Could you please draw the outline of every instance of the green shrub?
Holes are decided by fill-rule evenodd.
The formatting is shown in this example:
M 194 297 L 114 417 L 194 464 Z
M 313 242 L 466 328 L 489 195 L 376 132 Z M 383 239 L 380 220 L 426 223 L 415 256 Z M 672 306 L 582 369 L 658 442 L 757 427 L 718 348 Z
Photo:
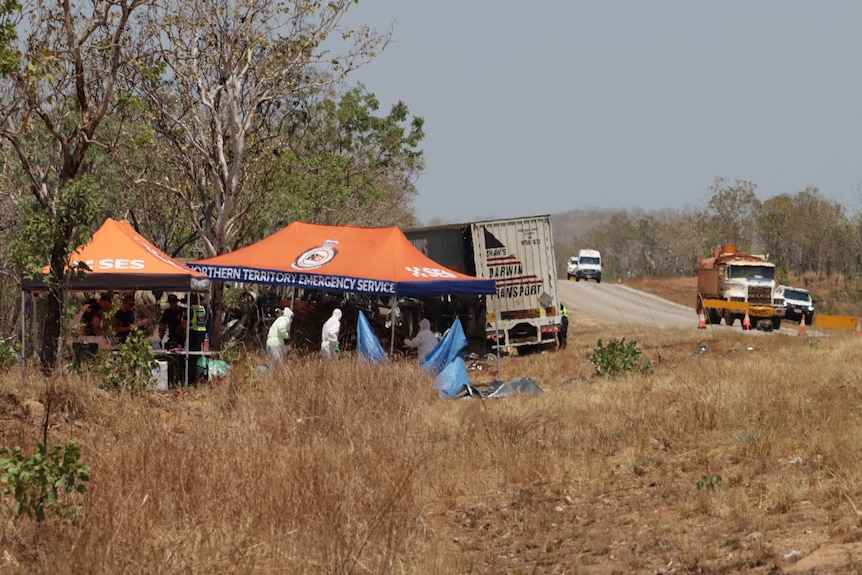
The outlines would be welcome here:
M 155 383 L 152 371 L 158 365 L 152 353 L 152 345 L 138 328 L 133 326 L 127 337 L 125 342 L 120 344 L 115 353 L 100 353 L 96 370 L 100 378 L 100 388 L 108 390 L 115 390 L 135 392 L 151 388 Z
M 4 340 L 0 340 L 0 372 L 6 371 L 17 364 L 15 345 L 12 342 Z
M 604 377 L 616 377 L 627 372 L 633 372 L 644 373 L 650 370 L 651 364 L 648 359 L 642 357 L 642 353 L 636 348 L 637 342 L 633 341 L 627 342 L 624 337 L 622 340 L 611 340 L 605 346 L 600 339 L 590 357 L 590 361 L 595 365 L 594 375 Z
M 64 447 L 56 446 L 50 452 L 46 452 L 46 446 L 40 443 L 35 453 L 29 457 L 24 457 L 19 446 L 10 451 L 6 448 L 0 449 L 0 483 L 0 494 L 12 494 L 15 499 L 13 511 L 17 517 L 24 513 L 40 522 L 45 520 L 47 511 L 67 522 L 75 522 L 81 510 L 81 503 L 65 502 L 61 500 L 61 491 L 67 493 L 86 493 L 87 489 L 83 482 L 89 481 L 90 467 L 78 464 L 81 449 L 72 442 L 68 442 Z
M 722 487 L 723 481 L 721 476 L 719 475 L 704 474 L 694 485 L 697 490 L 710 491 L 714 491 Z

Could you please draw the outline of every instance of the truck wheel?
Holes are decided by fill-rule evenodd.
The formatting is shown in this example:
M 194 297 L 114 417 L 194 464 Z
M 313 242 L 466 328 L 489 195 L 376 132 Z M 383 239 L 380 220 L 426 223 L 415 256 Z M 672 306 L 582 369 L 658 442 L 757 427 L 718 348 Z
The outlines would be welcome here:
M 730 315 L 725 318 L 725 324 L 729 326 L 733 326 L 735 322 L 736 318 L 736 316 L 732 315 Z
M 599 278 L 597 278 L 596 281 L 597 284 L 600 284 L 601 283 L 601 279 Z
M 580 281 L 580 278 L 577 276 L 575 276 L 575 281 L 578 282 Z
M 719 325 L 721 321 L 721 317 L 716 309 L 709 309 L 708 317 L 709 323 L 715 325 Z
M 774 329 L 776 330 L 780 329 L 782 321 L 782 318 L 777 318 L 775 316 L 772 320 L 772 324 Z

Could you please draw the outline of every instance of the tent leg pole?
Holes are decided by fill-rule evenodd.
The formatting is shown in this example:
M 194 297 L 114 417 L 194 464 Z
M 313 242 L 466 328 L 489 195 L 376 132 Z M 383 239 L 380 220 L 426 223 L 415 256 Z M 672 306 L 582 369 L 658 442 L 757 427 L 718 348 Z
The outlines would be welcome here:
M 187 292 L 186 309 L 185 313 L 186 317 L 186 329 L 184 350 L 185 352 L 185 386 L 189 387 L 189 350 L 190 342 L 191 298 L 191 292 Z
M 393 304 L 390 309 L 390 315 L 391 330 L 390 341 L 390 359 L 394 357 L 395 326 L 395 311 L 397 304 L 397 296 L 393 296 Z
M 498 380 L 502 382 L 501 365 L 500 353 L 499 334 L 499 312 L 498 297 L 495 293 L 494 297 L 495 323 L 496 358 L 498 373 Z

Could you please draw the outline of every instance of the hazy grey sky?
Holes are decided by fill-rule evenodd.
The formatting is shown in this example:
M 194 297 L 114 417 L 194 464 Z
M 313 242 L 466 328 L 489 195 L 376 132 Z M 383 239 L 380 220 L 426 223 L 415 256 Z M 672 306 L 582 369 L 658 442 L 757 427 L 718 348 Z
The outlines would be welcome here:
M 858 0 L 724 0 L 717 2 L 682 0 L 531 0 L 362 0 L 350 10 L 348 21 L 367 23 L 382 32 L 394 21 L 394 40 L 382 55 L 353 76 L 379 97 L 385 113 L 395 101 L 403 100 L 413 114 L 424 117 L 426 171 L 417 182 L 416 214 L 424 224 L 435 218 L 448 222 L 562 212 L 578 208 L 678 209 L 704 203 L 715 177 L 753 181 L 760 199 L 813 187 L 852 210 L 859 209 L 862 180 L 862 3 Z

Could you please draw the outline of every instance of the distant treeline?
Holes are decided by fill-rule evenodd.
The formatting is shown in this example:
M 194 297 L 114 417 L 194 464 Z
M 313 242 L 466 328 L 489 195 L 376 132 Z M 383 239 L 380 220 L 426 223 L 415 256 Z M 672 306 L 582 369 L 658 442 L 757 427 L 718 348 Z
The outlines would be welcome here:
M 678 211 L 668 210 L 657 213 L 645 213 L 641 211 L 606 211 L 572 212 L 553 216 L 559 270 L 564 270 L 565 260 L 579 249 L 592 248 L 602 251 L 605 274 L 609 279 L 651 276 L 696 276 L 698 259 L 710 255 L 712 246 L 735 245 L 743 251 L 768 255 L 778 268 L 779 280 L 813 274 L 819 277 L 841 276 L 846 280 L 856 279 L 862 270 L 862 214 L 825 197 L 814 187 L 792 194 L 783 194 L 761 201 L 755 196 L 756 184 L 738 180 L 733 183 L 719 177 L 709 189 L 710 195 L 703 206 L 690 207 Z

